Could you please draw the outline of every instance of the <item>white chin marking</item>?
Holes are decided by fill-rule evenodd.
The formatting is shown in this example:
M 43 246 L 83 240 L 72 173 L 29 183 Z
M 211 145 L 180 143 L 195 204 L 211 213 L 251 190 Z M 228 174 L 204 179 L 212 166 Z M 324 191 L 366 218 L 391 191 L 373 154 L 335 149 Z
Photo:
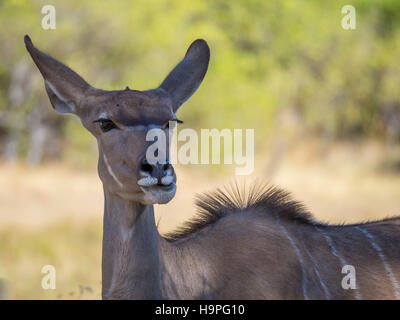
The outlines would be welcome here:
M 164 185 L 170 185 L 173 181 L 174 177 L 173 179 L 173 176 L 169 175 L 170 176 L 166 176 L 161 179 L 161 183 Z
M 141 179 L 137 181 L 137 183 L 139 186 L 143 186 L 146 187 L 156 185 L 158 181 L 157 180 L 157 179 L 152 177 L 146 176 L 148 177 L 141 178 Z
M 142 178 L 138 180 L 137 185 L 145 187 L 154 186 L 158 184 L 158 180 L 150 175 L 148 172 L 140 171 L 140 173 L 143 177 Z M 161 180 L 161 184 L 167 186 L 173 183 L 174 177 L 171 175 L 166 175 L 168 176 L 164 176 Z M 170 173 L 170 169 L 168 172 Z

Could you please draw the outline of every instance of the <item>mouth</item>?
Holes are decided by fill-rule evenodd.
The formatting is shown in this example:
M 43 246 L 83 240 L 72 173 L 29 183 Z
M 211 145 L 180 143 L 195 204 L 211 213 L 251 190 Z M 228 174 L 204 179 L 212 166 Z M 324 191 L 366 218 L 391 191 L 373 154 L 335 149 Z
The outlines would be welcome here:
M 157 189 L 157 188 L 161 190 L 167 191 L 172 189 L 173 187 L 174 189 L 175 183 L 171 182 L 171 183 L 167 185 L 163 184 L 159 184 L 152 186 L 148 187 L 150 188 L 154 188 Z
M 167 184 L 157 184 L 149 186 L 141 187 L 142 191 L 147 192 L 154 190 L 152 191 L 160 191 L 167 192 L 176 188 L 176 184 L 174 182 L 170 182 L 172 183 L 165 185 Z
M 167 185 L 163 184 L 157 184 L 149 186 L 144 187 L 140 187 L 143 192 L 145 196 L 145 197 L 144 201 L 149 204 L 164 204 L 169 202 L 175 196 L 176 190 L 176 184 L 172 181 L 171 183 Z

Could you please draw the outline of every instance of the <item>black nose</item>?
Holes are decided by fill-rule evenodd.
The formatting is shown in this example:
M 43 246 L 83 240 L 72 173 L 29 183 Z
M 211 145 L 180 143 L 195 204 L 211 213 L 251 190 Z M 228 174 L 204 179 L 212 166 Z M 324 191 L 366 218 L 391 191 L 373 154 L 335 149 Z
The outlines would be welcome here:
M 171 168 L 171 166 L 168 162 L 163 164 L 162 164 L 158 162 L 153 164 L 150 163 L 145 159 L 141 162 L 140 169 L 143 173 L 144 172 L 157 179 L 159 185 L 160 183 L 161 185 L 161 179 L 167 175 L 167 170 Z
M 152 165 L 145 159 L 144 159 L 141 164 L 140 169 L 141 171 L 151 174 L 153 170 L 153 165 Z

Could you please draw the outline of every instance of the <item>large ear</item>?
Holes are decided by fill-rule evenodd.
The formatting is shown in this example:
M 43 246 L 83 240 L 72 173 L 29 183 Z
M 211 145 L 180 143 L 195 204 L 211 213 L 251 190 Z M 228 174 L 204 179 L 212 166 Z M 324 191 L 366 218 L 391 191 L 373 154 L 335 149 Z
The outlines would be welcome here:
M 55 59 L 35 48 L 30 38 L 26 34 L 24 41 L 27 49 L 42 75 L 44 79 L 46 91 L 55 110 L 60 113 L 72 113 L 76 114 L 79 108 L 80 101 L 85 97 L 85 93 L 92 87 L 76 73 L 65 65 Z
M 209 62 L 210 52 L 209 48 L 205 40 L 198 39 L 191 44 L 184 58 L 169 74 L 160 86 L 163 89 L 168 92 L 174 103 L 174 111 L 176 111 L 197 89 L 201 83 L 207 71 Z

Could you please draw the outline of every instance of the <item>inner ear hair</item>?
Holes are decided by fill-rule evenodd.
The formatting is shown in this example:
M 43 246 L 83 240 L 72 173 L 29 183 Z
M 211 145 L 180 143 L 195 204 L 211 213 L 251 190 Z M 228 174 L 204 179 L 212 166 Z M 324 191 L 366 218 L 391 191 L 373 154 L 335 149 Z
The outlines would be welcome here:
M 45 80 L 44 82 L 45 84 L 45 88 L 48 95 L 51 103 L 53 107 L 57 112 L 62 113 L 76 113 L 76 107 L 74 102 L 68 100 L 60 94 L 57 90 L 49 81 Z
M 64 64 L 39 50 L 33 44 L 30 38 L 26 35 L 24 38 L 26 48 L 38 68 L 44 79 L 45 87 L 51 103 L 55 110 L 60 113 L 72 113 L 76 114 L 78 111 L 80 101 L 85 98 L 89 91 L 96 90 L 92 87 L 79 75 Z

